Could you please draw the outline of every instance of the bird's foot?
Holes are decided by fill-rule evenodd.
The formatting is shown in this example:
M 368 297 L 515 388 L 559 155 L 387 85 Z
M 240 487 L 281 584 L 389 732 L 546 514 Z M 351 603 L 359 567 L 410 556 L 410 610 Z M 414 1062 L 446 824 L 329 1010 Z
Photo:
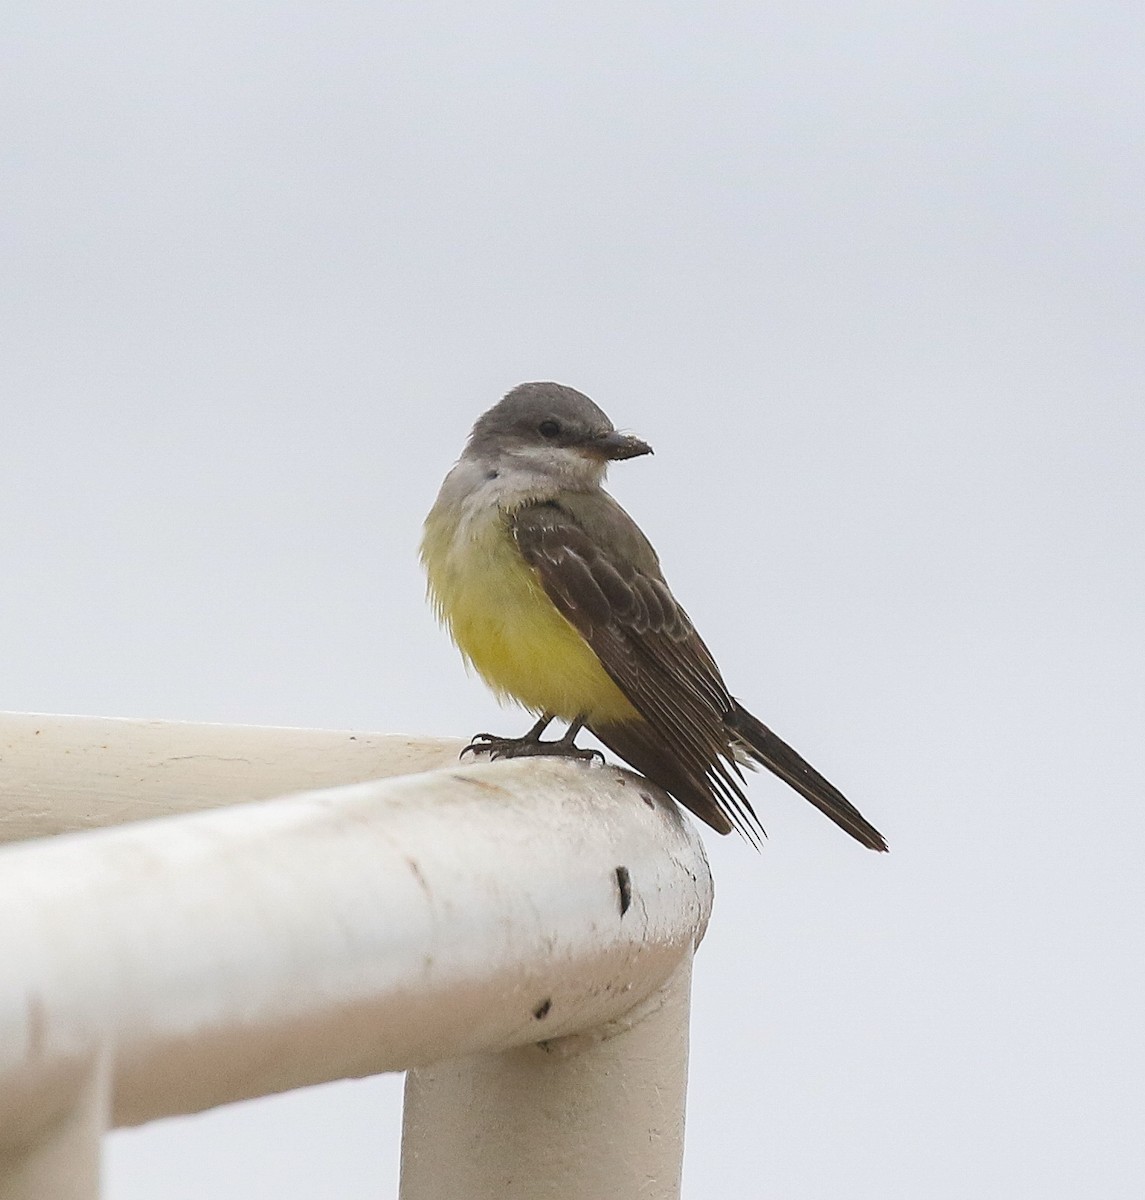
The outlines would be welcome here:
M 492 760 L 537 756 L 566 757 L 584 761 L 598 759 L 603 763 L 603 753 L 594 749 L 577 747 L 568 735 L 558 740 L 543 741 L 538 737 L 525 736 L 517 738 L 506 738 L 479 732 L 461 752 L 462 756 L 468 753 L 488 753 Z

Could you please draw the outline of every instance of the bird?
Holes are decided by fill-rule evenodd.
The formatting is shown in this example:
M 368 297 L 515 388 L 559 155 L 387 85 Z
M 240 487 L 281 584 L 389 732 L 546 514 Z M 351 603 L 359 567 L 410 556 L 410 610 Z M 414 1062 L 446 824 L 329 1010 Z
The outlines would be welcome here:
M 745 790 L 744 767 L 765 766 L 861 844 L 885 852 L 888 843 L 843 794 L 730 694 L 715 659 L 666 583 L 658 555 L 637 524 L 603 487 L 608 465 L 653 453 L 647 442 L 618 429 L 592 399 L 569 386 L 541 380 L 517 385 L 475 422 L 460 458 L 446 476 L 424 526 L 420 551 L 431 605 L 464 657 L 501 701 L 515 701 L 538 719 L 523 737 L 476 734 L 464 751 L 506 758 L 554 754 L 586 759 L 600 752 L 575 745 L 582 729 L 721 834 L 736 830 L 757 848 L 766 834 Z M 568 725 L 563 737 L 543 741 L 542 734 L 555 719 Z

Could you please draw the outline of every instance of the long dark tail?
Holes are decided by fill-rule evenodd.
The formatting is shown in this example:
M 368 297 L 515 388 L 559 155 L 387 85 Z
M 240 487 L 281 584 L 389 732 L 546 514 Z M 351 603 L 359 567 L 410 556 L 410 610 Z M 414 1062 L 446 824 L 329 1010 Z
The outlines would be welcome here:
M 791 786 L 854 838 L 873 850 L 884 851 L 888 849 L 885 839 L 836 788 L 812 767 L 795 751 L 739 704 L 724 721 L 737 737 L 748 754 Z

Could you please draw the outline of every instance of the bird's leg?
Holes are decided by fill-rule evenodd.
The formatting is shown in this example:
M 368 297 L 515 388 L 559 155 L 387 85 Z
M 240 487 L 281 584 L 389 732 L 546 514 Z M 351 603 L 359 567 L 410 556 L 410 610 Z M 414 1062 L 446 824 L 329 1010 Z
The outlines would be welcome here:
M 546 714 L 523 736 L 518 738 L 497 737 L 487 733 L 476 734 L 461 754 L 487 752 L 494 759 L 534 756 L 558 756 L 589 760 L 598 756 L 603 762 L 603 755 L 597 750 L 576 747 L 575 738 L 583 726 L 583 719 L 579 718 L 571 723 L 563 737 L 554 741 L 542 741 L 540 735 L 554 718 L 552 714 Z
M 572 757 L 591 761 L 594 757 L 599 759 L 603 764 L 604 756 L 600 751 L 589 748 L 580 748 L 575 745 L 575 738 L 584 725 L 583 715 L 570 723 L 564 735 L 558 740 L 548 744 L 547 752 L 554 755 Z
M 518 738 L 506 738 L 486 733 L 475 734 L 471 741 L 461 752 L 460 758 L 469 753 L 489 752 L 492 757 L 512 757 L 514 749 L 520 754 L 530 753 L 526 747 L 539 745 L 541 735 L 554 718 L 552 714 L 545 713 L 526 734 Z

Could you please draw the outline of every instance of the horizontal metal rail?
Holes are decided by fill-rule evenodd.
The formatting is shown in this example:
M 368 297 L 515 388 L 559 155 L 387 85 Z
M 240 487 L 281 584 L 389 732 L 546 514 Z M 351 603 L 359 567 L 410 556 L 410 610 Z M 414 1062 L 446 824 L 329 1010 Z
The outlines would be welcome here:
M 0 843 L 281 796 L 290 793 L 399 776 L 454 765 L 465 742 L 455 738 L 430 738 L 356 731 L 252 726 L 42 714 L 0 713 Z
M 643 779 L 617 769 L 548 759 L 462 766 L 0 847 L 0 1198 L 14 1200 L 97 1196 L 98 1139 L 103 1130 L 335 1079 L 408 1069 L 402 1192 L 404 1198 L 678 1196 L 686 1051 L 688 970 L 712 904 L 710 878 L 699 837 L 672 803 Z M 182 726 L 175 739 L 187 793 L 158 798 L 163 739 L 146 760 L 149 802 L 168 812 L 185 803 L 196 769 L 217 773 L 214 751 L 187 754 L 197 728 L 225 738 L 216 727 Z M 0 805 L 23 806 L 31 785 L 17 755 L 0 760 Z M 261 731 L 244 728 L 229 747 L 253 784 L 258 760 L 278 779 L 282 765 L 253 751 Z M 87 782 L 100 819 L 118 819 L 98 797 L 131 792 L 123 752 L 102 786 Z M 290 731 L 269 730 L 268 745 Z

